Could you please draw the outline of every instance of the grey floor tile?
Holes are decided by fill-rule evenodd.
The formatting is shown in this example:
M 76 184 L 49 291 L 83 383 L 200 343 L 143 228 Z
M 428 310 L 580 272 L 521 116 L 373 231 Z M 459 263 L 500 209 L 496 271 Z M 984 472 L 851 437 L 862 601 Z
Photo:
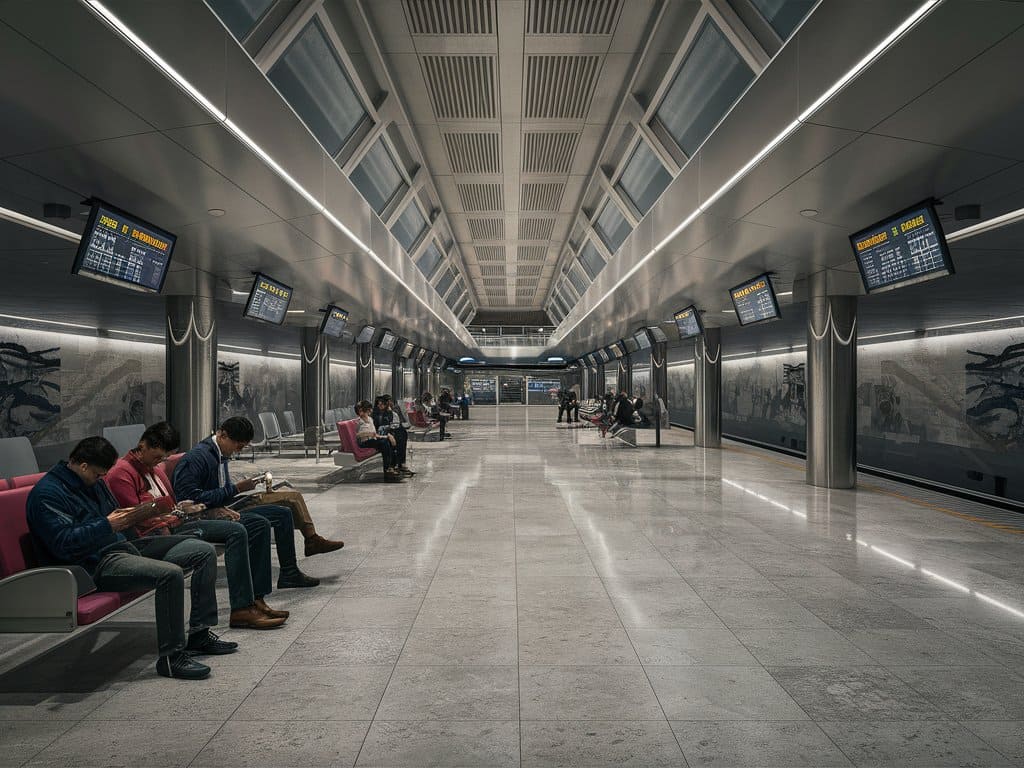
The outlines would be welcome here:
M 384 720 L 511 720 L 519 716 L 519 695 L 517 669 L 513 666 L 421 666 L 399 665 L 395 670 L 379 708 L 377 718 Z
M 699 666 L 653 667 L 645 668 L 668 720 L 806 720 L 807 716 L 785 690 L 763 668 L 732 666 L 727 667 Z
M 1020 721 L 971 721 L 963 724 L 966 728 L 974 733 L 1008 759 L 1017 763 L 1024 764 L 1024 720 Z
M 526 768 L 538 768 L 550 766 L 607 766 L 611 768 L 634 766 L 638 768 L 676 767 L 682 765 L 682 754 L 670 727 L 666 721 L 638 721 L 626 722 L 604 721 L 562 721 L 551 722 L 522 721 L 522 765 Z
M 893 673 L 929 700 L 940 710 L 959 720 L 999 720 L 1003 721 L 1024 720 L 1024 678 L 1004 667 L 938 666 L 917 666 L 913 667 L 889 667 Z
M 635 595 L 629 597 L 613 596 L 612 600 L 623 625 L 628 628 L 660 628 L 664 629 L 707 628 L 725 628 L 724 622 L 700 599 L 687 597 L 667 599 L 657 595 Z
M 521 716 L 523 720 L 659 720 L 665 717 L 641 667 L 623 666 L 618 667 L 596 666 L 524 666 L 520 667 Z
M 408 631 L 403 629 L 383 628 L 360 628 L 356 629 L 340 629 L 329 632 L 303 632 L 278 663 L 282 665 L 381 664 L 393 664 L 397 662 Z
M 392 673 L 392 666 L 359 665 L 355 666 L 281 666 L 271 669 L 230 718 L 236 720 L 288 721 L 301 720 L 372 720 Z
M 948 766 L 1011 766 L 1010 761 L 968 730 L 954 722 L 875 722 L 822 722 L 820 726 L 857 766 L 897 766 L 938 768 Z
M 428 598 L 424 600 L 415 622 L 415 628 L 475 627 L 480 628 L 514 627 L 517 620 L 517 606 L 515 601 L 511 600 L 500 601 L 495 599 L 461 598 Z
M 988 656 L 945 632 L 933 628 L 925 629 L 879 629 L 845 630 L 845 636 L 880 663 L 886 665 L 960 665 L 964 666 L 983 665 L 990 663 Z
M 700 665 L 721 666 L 731 665 L 746 666 L 757 666 L 758 662 L 730 630 L 722 629 L 655 629 L 629 628 L 628 634 L 643 665 L 666 666 Z
M 735 633 L 740 642 L 765 666 L 830 666 L 873 665 L 877 662 L 861 650 L 843 635 L 834 629 L 825 627 L 820 629 L 737 629 Z
M 514 628 L 502 626 L 494 628 L 459 627 L 437 628 L 415 627 L 410 634 L 402 651 L 398 664 L 421 665 L 513 665 L 518 664 L 517 634 Z
M 307 766 L 314 768 L 354 765 L 369 726 L 369 722 L 343 721 L 295 721 L 291 722 L 265 721 L 228 721 L 192 763 L 195 768 L 243 768 L 269 766 Z
M 924 619 L 881 597 L 836 599 L 828 597 L 800 598 L 799 602 L 812 613 L 830 626 L 841 631 L 869 629 L 926 629 L 931 628 Z
M 189 765 L 203 747 L 218 730 L 220 721 L 175 721 L 167 720 L 126 722 L 118 720 L 105 722 L 83 722 L 74 726 L 33 758 L 29 765 L 50 768 L 67 765 L 86 766 L 138 766 L 146 768 L 160 768 Z
M 93 692 L 61 691 L 17 692 L 0 692 L 0 722 L 22 720 L 59 720 L 77 722 L 118 693 L 122 687 L 116 687 Z
M 537 625 L 525 623 L 519 628 L 519 663 L 526 665 L 636 665 L 640 663 L 625 631 L 619 626 L 596 627 L 586 626 Z
M 337 598 L 329 601 L 306 628 L 314 632 L 319 631 L 330 632 L 340 628 L 410 628 L 419 610 L 422 601 L 419 597 L 408 598 L 368 597 L 366 598 Z
M 515 721 L 434 721 L 400 722 L 376 720 L 371 727 L 358 759 L 357 766 L 368 768 L 423 768 L 435 766 L 505 766 L 513 768 L 520 765 L 519 722 Z
M 67 721 L 51 720 L 49 721 L 0 721 L 0 767 L 19 766 L 33 757 L 64 733 L 73 727 L 75 723 Z
M 690 768 L 725 766 L 732 768 L 794 768 L 798 766 L 851 766 L 852 764 L 821 729 L 815 723 L 803 721 L 713 721 L 707 722 L 673 721 L 671 725 Z
M 708 605 L 729 628 L 736 630 L 746 628 L 775 629 L 784 628 L 817 628 L 824 629 L 827 625 L 796 601 L 789 598 L 779 598 L 761 597 L 756 598 L 734 597 L 707 601 Z

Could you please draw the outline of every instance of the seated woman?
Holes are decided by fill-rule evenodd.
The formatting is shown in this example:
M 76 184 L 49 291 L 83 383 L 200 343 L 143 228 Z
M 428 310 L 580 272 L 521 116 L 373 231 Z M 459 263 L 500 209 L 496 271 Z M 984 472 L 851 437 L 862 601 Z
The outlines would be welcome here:
M 383 436 L 379 435 L 372 417 L 373 406 L 369 401 L 363 400 L 356 405 L 356 411 L 358 418 L 356 438 L 358 444 L 362 447 L 372 447 L 381 453 L 385 476 L 400 476 L 399 472 L 395 467 L 395 455 L 396 441 L 393 435 L 388 434 Z

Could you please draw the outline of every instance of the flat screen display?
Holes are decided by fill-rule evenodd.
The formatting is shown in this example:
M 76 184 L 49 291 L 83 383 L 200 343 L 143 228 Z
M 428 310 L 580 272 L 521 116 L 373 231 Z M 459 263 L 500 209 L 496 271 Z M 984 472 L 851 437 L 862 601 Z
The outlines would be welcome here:
M 602 349 L 596 351 L 595 355 L 601 363 L 605 363 L 612 359 L 610 354 L 607 349 Z
M 680 339 L 686 339 L 704 334 L 701 320 L 697 308 L 692 305 L 674 313 L 674 319 Z
M 652 326 L 646 328 L 654 343 L 668 342 L 668 338 L 664 331 L 659 326 Z
M 407 358 L 411 356 L 413 352 L 416 347 L 413 343 L 407 341 L 401 349 L 399 356 L 403 358 Z
M 278 325 L 284 322 L 292 295 L 292 288 L 261 273 L 257 273 L 242 316 Z
M 633 338 L 637 344 L 639 349 L 649 349 L 651 346 L 651 340 L 646 330 L 642 329 L 635 334 Z
M 359 344 L 370 343 L 375 333 L 375 327 L 371 325 L 367 325 L 362 328 L 358 335 L 354 338 L 354 343 Z
M 417 365 L 421 365 L 427 352 L 426 348 L 421 348 L 417 353 L 415 358 L 415 362 Z
M 626 353 L 631 354 L 638 351 L 640 347 L 637 341 L 634 337 L 630 337 L 616 342 L 624 348 Z
M 731 289 L 730 295 L 741 326 L 768 321 L 781 317 L 778 303 L 768 274 L 766 273 L 747 281 Z
M 624 356 L 625 352 L 624 348 L 620 347 L 618 343 L 616 342 L 606 348 L 606 351 L 609 355 L 609 359 L 618 359 Z
M 320 332 L 325 335 L 335 338 L 341 338 L 347 324 L 348 316 L 348 312 L 333 305 L 329 305 L 326 310 L 324 318 L 322 322 Z
M 72 272 L 145 292 L 160 292 L 165 280 L 176 240 L 176 236 L 104 202 L 93 201 L 89 217 L 76 254 Z
M 385 330 L 379 344 L 380 348 L 385 351 L 393 351 L 398 340 L 397 335 L 388 330 Z
M 866 291 L 870 293 L 884 291 L 955 273 L 954 268 L 940 222 L 931 201 L 925 201 L 892 216 L 850 236 L 850 240 Z

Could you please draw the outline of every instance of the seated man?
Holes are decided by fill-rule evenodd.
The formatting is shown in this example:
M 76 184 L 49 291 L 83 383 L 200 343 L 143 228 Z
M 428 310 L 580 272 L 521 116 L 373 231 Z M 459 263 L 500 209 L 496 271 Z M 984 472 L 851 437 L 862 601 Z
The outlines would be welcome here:
M 225 654 L 237 651 L 237 644 L 219 640 L 210 630 L 218 621 L 215 587 L 217 564 L 216 552 L 210 544 L 191 537 L 136 537 L 131 527 L 154 512 L 152 507 L 120 508 L 102 479 L 117 460 L 117 451 L 105 438 L 87 437 L 74 447 L 68 460 L 59 462 L 32 488 L 27 501 L 27 521 L 42 564 L 80 566 L 90 574 L 98 590 L 124 592 L 154 589 L 159 655 L 155 670 L 164 677 L 198 680 L 209 676 L 211 668 L 192 659 L 192 654 Z M 184 568 L 191 571 L 191 609 L 187 639 L 184 628 Z
M 377 400 L 372 416 L 374 424 L 379 434 L 384 435 L 391 435 L 395 438 L 394 449 L 394 460 L 395 468 L 401 473 L 408 475 L 416 474 L 406 466 L 407 457 L 408 429 L 401 416 L 396 412 L 390 395 L 382 395 Z
M 138 535 L 175 533 L 195 535 L 207 542 L 225 544 L 225 561 L 231 609 L 229 625 L 233 628 L 256 629 L 271 629 L 281 626 L 289 616 L 288 612 L 271 609 L 263 598 L 271 592 L 270 526 L 265 518 L 250 515 L 244 524 L 239 521 L 240 513 L 227 509 L 206 510 L 202 505 L 194 505 L 195 515 L 203 518 L 189 521 L 174 513 L 156 515 L 136 525 Z M 104 480 L 119 504 L 125 507 L 135 506 L 157 499 L 165 499 L 168 506 L 176 505 L 170 482 L 159 465 L 179 446 L 180 437 L 176 429 L 165 421 L 148 427 L 141 437 L 138 446 L 119 459 Z M 181 505 L 186 513 L 191 511 L 184 500 Z
M 298 568 L 293 531 L 293 508 L 271 503 L 263 503 L 259 497 L 254 497 L 247 506 L 241 507 L 246 501 L 235 500 L 237 495 L 255 489 L 256 481 L 251 478 L 242 479 L 236 484 L 231 481 L 228 466 L 229 458 L 249 445 L 254 435 L 253 427 L 247 418 L 235 416 L 226 420 L 214 435 L 201 441 L 183 456 L 176 467 L 172 481 L 174 495 L 178 498 L 187 498 L 211 508 L 221 508 L 238 502 L 240 517 L 243 524 L 254 516 L 266 519 L 273 528 L 281 571 L 277 583 L 277 589 L 315 587 L 320 581 L 306 575 Z
M 400 473 L 394 468 L 396 439 L 392 434 L 380 435 L 372 417 L 373 406 L 369 401 L 363 400 L 356 405 L 356 411 L 358 419 L 356 438 L 358 444 L 363 447 L 372 447 L 381 453 L 385 475 L 396 476 Z

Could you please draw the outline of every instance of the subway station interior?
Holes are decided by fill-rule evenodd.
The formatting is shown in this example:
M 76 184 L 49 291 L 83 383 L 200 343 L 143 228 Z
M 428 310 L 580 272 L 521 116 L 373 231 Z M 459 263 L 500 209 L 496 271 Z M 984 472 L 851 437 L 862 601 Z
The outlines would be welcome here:
M 0 609 L 0 766 L 647 767 L 1024 766 L 1024 298 L 1024 3 L 1010 0 L 0 0 Z

